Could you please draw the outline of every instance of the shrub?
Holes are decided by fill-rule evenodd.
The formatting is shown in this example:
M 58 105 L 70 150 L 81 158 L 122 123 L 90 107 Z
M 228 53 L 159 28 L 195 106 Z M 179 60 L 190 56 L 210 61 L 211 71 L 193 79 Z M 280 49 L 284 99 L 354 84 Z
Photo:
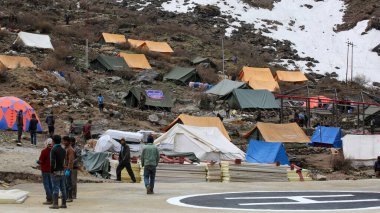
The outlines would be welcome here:
M 342 171 L 347 174 L 348 173 L 353 170 L 352 164 L 352 160 L 348 159 L 338 158 L 333 160 L 333 169 L 336 171 Z
M 42 63 L 40 67 L 44 70 L 49 70 L 51 71 L 56 70 L 64 66 L 65 63 L 62 61 L 54 57 L 50 56 L 48 56 Z
M 54 53 L 54 57 L 57 59 L 61 60 L 65 60 L 67 57 L 72 55 L 72 50 L 70 46 L 69 45 L 59 44 L 55 47 Z
M 199 75 L 202 81 L 207 83 L 214 84 L 218 82 L 219 80 L 219 76 L 215 73 L 213 69 L 209 68 L 205 68 L 201 65 L 200 65 L 198 66 L 197 67 L 198 75 Z
M 49 23 L 46 21 L 37 21 L 39 22 L 35 23 L 35 28 L 41 32 L 39 33 L 46 34 L 50 34 L 52 32 L 53 26 Z
M 9 77 L 8 76 L 8 72 L 6 71 L 0 71 L 0 83 L 4 83 L 7 82 Z
M 359 85 L 365 85 L 370 82 L 369 81 L 369 80 L 365 75 L 361 74 L 356 75 L 353 79 L 353 81 Z

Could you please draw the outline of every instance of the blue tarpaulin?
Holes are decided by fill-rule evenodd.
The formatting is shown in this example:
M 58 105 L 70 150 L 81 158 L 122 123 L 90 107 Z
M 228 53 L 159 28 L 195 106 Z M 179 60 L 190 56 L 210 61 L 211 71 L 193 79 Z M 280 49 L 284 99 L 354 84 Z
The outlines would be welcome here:
M 280 162 L 281 165 L 289 165 L 289 161 L 284 147 L 282 143 L 276 142 L 267 142 L 255 140 L 250 140 L 246 155 L 246 161 L 252 163 L 273 163 Z
M 324 146 L 330 146 L 336 148 L 342 148 L 342 142 L 341 137 L 342 139 L 342 133 L 340 128 L 338 127 L 332 127 L 318 126 L 311 139 L 311 141 L 310 145 L 317 146 L 319 145 Z

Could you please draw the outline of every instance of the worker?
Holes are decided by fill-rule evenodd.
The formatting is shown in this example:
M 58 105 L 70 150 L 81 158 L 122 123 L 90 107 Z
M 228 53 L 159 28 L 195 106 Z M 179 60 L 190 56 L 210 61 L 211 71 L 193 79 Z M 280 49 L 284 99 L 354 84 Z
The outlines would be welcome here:
M 144 168 L 144 182 L 147 192 L 147 194 L 154 194 L 155 178 L 156 172 L 156 168 L 158 165 L 160 158 L 159 152 L 157 148 L 153 143 L 154 139 L 152 135 L 149 135 L 147 139 L 147 145 L 144 146 L 141 156 L 141 163 Z
M 116 171 L 117 177 L 117 181 L 121 181 L 121 172 L 125 167 L 133 183 L 137 182 L 133 172 L 130 161 L 130 149 L 126 142 L 124 138 L 123 137 L 120 141 L 121 145 L 121 149 L 119 153 L 119 164 L 117 167 Z
M 51 151 L 50 155 L 51 175 L 52 182 L 53 196 L 52 194 L 53 200 L 53 205 L 48 208 L 54 209 L 63 208 L 67 208 L 66 203 L 66 191 L 64 173 L 64 168 L 66 153 L 65 149 L 62 148 L 61 143 L 61 136 L 55 134 L 52 138 L 54 145 Z M 60 191 L 61 193 L 61 197 L 62 201 L 61 206 L 58 206 L 58 197 Z

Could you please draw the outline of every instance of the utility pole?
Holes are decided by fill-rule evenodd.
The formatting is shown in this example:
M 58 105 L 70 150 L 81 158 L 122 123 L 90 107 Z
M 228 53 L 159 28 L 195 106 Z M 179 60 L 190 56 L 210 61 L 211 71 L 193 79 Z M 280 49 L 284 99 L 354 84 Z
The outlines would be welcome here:
M 88 39 L 86 39 L 86 43 L 85 56 L 85 68 L 87 69 L 89 66 L 89 59 L 88 61 L 89 54 L 88 43 Z
M 351 44 L 351 84 L 353 80 L 353 60 L 354 56 L 353 58 L 354 51 L 353 53 L 354 49 L 354 45 L 355 46 L 353 42 L 351 42 L 350 46 Z
M 349 40 L 345 43 L 347 43 L 347 58 L 346 73 L 346 84 L 348 84 L 348 77 L 349 63 L 349 53 L 350 41 Z
M 222 43 L 222 70 L 224 78 L 225 79 L 226 79 L 225 70 L 225 59 L 224 44 L 224 35 L 223 33 L 221 41 Z

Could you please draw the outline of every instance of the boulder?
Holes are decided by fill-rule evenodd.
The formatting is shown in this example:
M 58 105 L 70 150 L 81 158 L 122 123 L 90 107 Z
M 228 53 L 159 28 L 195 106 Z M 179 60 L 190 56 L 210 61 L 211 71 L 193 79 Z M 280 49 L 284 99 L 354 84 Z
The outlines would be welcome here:
M 158 72 L 153 70 L 145 70 L 141 72 L 136 76 L 136 81 L 139 82 L 141 82 L 147 84 L 153 84 L 159 77 L 160 76 Z
M 117 76 L 112 76 L 107 78 L 110 83 L 115 84 L 119 84 L 123 83 L 123 82 L 122 78 L 121 78 Z
M 380 83 L 378 82 L 373 82 L 372 85 L 376 87 L 380 87 Z
M 376 52 L 380 57 L 380 44 L 378 45 L 374 48 L 371 50 L 374 52 Z
M 218 6 L 212 5 L 197 5 L 194 9 L 194 13 L 198 14 L 203 17 L 212 17 L 219 16 L 221 14 L 220 9 Z
M 316 180 L 319 181 L 326 181 L 327 179 L 327 177 L 323 175 L 317 174 L 316 176 Z

